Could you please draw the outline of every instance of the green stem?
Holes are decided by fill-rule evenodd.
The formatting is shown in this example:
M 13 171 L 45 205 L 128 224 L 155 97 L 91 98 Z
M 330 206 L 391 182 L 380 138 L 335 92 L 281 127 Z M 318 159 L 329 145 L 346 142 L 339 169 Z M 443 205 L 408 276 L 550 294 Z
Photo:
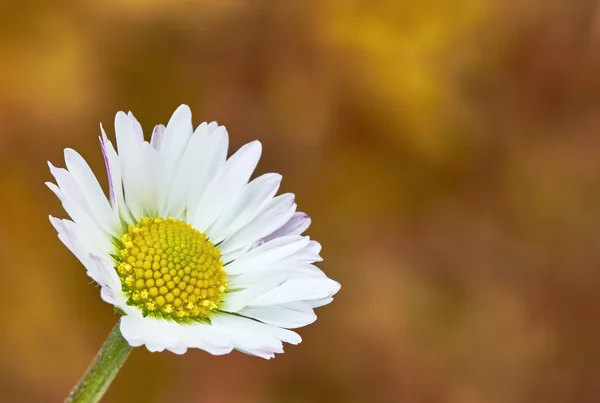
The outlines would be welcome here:
M 132 348 L 122 336 L 120 331 L 118 322 L 112 330 L 105 342 L 83 376 L 67 398 L 64 403 L 94 403 L 100 400 L 114 379 L 130 353 Z

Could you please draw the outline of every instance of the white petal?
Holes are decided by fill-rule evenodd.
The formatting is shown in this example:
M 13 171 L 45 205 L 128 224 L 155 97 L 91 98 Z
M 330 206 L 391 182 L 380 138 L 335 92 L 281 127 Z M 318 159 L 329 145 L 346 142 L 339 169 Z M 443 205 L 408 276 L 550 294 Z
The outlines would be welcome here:
M 106 137 L 102 124 L 100 126 L 102 134 L 99 138 L 101 149 L 106 170 L 109 189 L 109 195 L 111 203 L 114 209 L 117 205 L 115 194 L 114 174 L 112 174 L 111 169 L 111 162 L 109 157 L 107 151 L 104 141 Z M 118 185 L 121 186 L 120 180 Z
M 227 265 L 227 273 L 231 275 L 239 274 L 250 271 L 266 267 L 272 263 L 285 258 L 297 252 L 306 247 L 309 243 L 309 237 L 295 236 L 287 236 L 278 238 L 264 244 L 248 252 Z
M 273 306 L 247 307 L 240 311 L 239 314 L 256 319 L 264 323 L 285 328 L 298 328 L 313 323 L 317 318 L 311 306 L 303 302 L 295 302 L 286 304 Z
M 82 248 L 77 248 L 68 228 L 66 224 L 69 220 L 64 220 L 49 216 L 50 221 L 53 226 L 57 232 L 59 238 L 72 253 L 85 265 L 87 262 L 87 256 L 83 253 Z
M 328 298 L 317 299 L 305 301 L 305 302 L 313 308 L 315 308 L 323 306 L 328 304 L 332 302 L 334 298 L 332 297 L 326 297 Z
M 188 197 L 196 188 L 204 189 L 205 185 L 201 183 L 204 179 L 205 171 L 208 167 L 208 164 L 211 160 L 208 154 L 211 150 L 211 146 L 218 138 L 211 139 L 211 137 L 206 129 L 206 123 L 203 123 L 194 133 L 191 138 L 179 165 L 176 173 L 174 177 L 170 192 L 167 197 L 167 201 L 161 211 L 161 215 L 166 216 L 180 217 L 183 211 L 187 208 Z M 226 147 L 222 152 L 226 155 Z M 207 181 L 211 178 L 206 178 Z
M 275 305 L 297 301 L 301 301 L 325 298 L 330 297 L 339 291 L 340 285 L 336 281 L 326 278 L 299 278 L 287 281 L 280 286 L 275 288 L 268 292 L 258 297 L 250 304 L 256 306 Z
M 121 161 L 112 143 L 107 137 L 101 124 L 101 129 L 102 135 L 100 140 L 107 171 L 111 193 L 111 200 L 113 209 L 121 219 L 125 220 L 128 223 L 132 223 L 131 213 L 125 203 L 123 187 Z
M 251 319 L 225 314 L 216 314 L 212 319 L 213 326 L 219 331 L 228 334 L 232 337 L 235 347 L 241 351 L 264 358 L 272 358 L 274 354 L 283 352 L 281 341 L 293 344 L 297 344 L 301 342 L 300 336 L 292 331 L 272 326 L 255 321 Z
M 135 117 L 131 111 L 129 111 L 127 115 L 131 121 L 133 125 L 133 129 L 135 133 L 135 137 L 138 139 L 142 139 L 143 142 L 144 138 L 142 127 L 138 120 Z
M 49 161 L 48 166 L 60 189 L 63 201 L 68 201 L 80 208 L 82 212 L 90 216 L 91 216 L 91 210 L 83 193 L 74 180 L 71 174 L 66 169 L 54 167 Z
M 209 141 L 202 153 L 198 153 L 195 157 L 198 161 L 189 172 L 182 174 L 190 176 L 187 204 L 187 222 L 193 222 L 201 199 L 209 183 L 225 163 L 228 145 L 228 134 L 225 128 L 221 126 L 217 128 L 214 132 L 209 134 Z M 200 126 L 197 130 L 193 137 L 198 135 L 204 131 L 208 131 L 207 126 Z
M 290 235 L 299 235 L 306 231 L 311 224 L 311 220 L 309 216 L 302 212 L 296 212 L 289 221 L 280 228 L 268 236 L 263 239 L 264 242 L 267 242 L 278 237 Z
M 278 174 L 270 173 L 261 176 L 253 180 L 244 187 L 240 195 L 235 202 L 226 209 L 216 222 L 210 229 L 210 238 L 214 243 L 218 243 L 229 237 L 250 221 L 275 195 L 279 188 L 282 177 Z
M 220 355 L 230 353 L 234 347 L 233 340 L 228 333 L 218 329 L 214 326 L 200 322 L 196 323 L 182 324 L 172 321 L 150 317 L 143 318 L 139 312 L 132 312 L 132 314 L 122 317 L 120 327 L 123 337 L 134 347 L 145 345 L 149 351 L 154 352 L 169 350 L 177 354 L 182 354 L 189 348 L 198 348 L 206 351 L 214 355 Z
M 151 138 L 150 143 L 155 150 L 159 151 L 161 147 L 164 136 L 165 128 L 165 126 L 161 124 L 157 125 L 156 125 L 153 131 Z
M 206 128 L 209 133 L 211 133 L 215 131 L 219 126 L 217 122 L 215 121 L 213 121 L 208 124 Z
M 111 261 L 105 256 L 101 256 L 91 253 L 90 256 L 91 263 L 96 266 L 94 272 L 98 273 L 102 280 L 101 284 L 111 290 L 114 298 L 118 298 L 120 302 L 125 303 L 127 299 L 122 292 L 122 285 L 117 273 Z
M 154 318 L 150 316 L 143 318 L 140 312 L 140 316 L 129 315 L 121 317 L 120 329 L 123 336 L 131 346 L 135 347 L 145 345 L 149 351 L 154 352 L 162 351 L 166 349 L 176 349 L 181 343 L 183 332 L 182 325 L 178 324 L 177 322 Z
M 143 142 L 134 153 L 131 161 L 127 161 L 127 174 L 124 178 L 125 198 L 131 212 L 136 218 L 140 218 L 144 216 L 150 216 L 157 215 L 158 211 L 156 173 L 158 155 L 149 143 Z
M 239 312 L 247 306 L 254 305 L 266 305 L 261 303 L 259 298 L 263 295 L 272 293 L 287 282 L 294 282 L 307 279 L 312 280 L 328 281 L 327 276 L 318 268 L 310 264 L 296 262 L 292 264 L 289 263 L 275 264 L 265 269 L 259 269 L 250 271 L 241 275 L 228 277 L 228 283 L 230 290 L 224 298 L 222 309 L 228 312 Z M 309 294 L 304 299 L 300 296 L 292 297 L 288 300 L 282 300 L 280 303 L 309 299 L 320 298 Z M 328 292 L 323 294 L 329 296 Z M 276 305 L 279 303 L 275 302 L 272 304 Z
M 44 183 L 48 186 L 61 202 L 63 202 L 65 198 L 62 192 L 58 186 L 51 182 L 46 182 Z
M 265 283 L 265 278 L 278 278 L 279 285 L 288 280 L 300 278 L 327 278 L 324 272 L 312 264 L 303 262 L 297 262 L 290 258 L 267 265 L 264 267 L 253 267 L 239 275 L 233 275 L 228 277 L 228 282 L 231 289 L 249 289 L 257 287 L 267 290 L 260 284 Z
M 104 286 L 109 286 L 114 285 L 114 277 L 108 276 L 103 268 L 98 266 L 98 262 L 92 258 L 94 253 L 103 253 L 100 243 L 91 238 L 89 233 L 80 226 L 73 222 L 68 220 L 61 220 L 50 216 L 50 221 L 57 231 L 59 238 L 72 253 L 77 257 L 87 270 L 87 274 L 97 283 Z M 112 271 L 116 276 L 116 272 L 113 269 Z
M 67 148 L 64 151 L 66 165 L 74 180 L 86 199 L 91 210 L 91 214 L 95 217 L 97 223 L 108 233 L 114 233 L 119 229 L 120 224 L 95 176 L 86 161 L 76 151 Z
M 320 256 L 321 246 L 319 242 L 312 240 L 305 248 L 295 254 L 294 257 L 298 262 L 306 262 L 310 263 L 315 262 L 319 262 L 323 260 Z
M 243 146 L 232 156 L 228 159 L 223 167 L 211 182 L 205 192 L 201 200 L 192 225 L 204 232 L 211 225 L 212 225 L 225 209 L 232 205 L 239 196 L 243 188 L 247 183 L 258 163 L 262 150 L 262 146 L 260 142 L 254 141 Z
M 298 274 L 293 271 L 285 271 L 281 270 L 275 271 L 271 270 L 266 273 L 262 272 L 255 272 L 239 276 L 233 276 L 233 278 L 228 278 L 228 284 L 230 291 L 224 297 L 221 309 L 227 312 L 238 312 L 245 307 L 253 303 L 256 298 L 280 286 L 290 279 L 295 278 Z
M 192 323 L 194 324 L 189 324 L 184 327 L 184 332 L 182 336 L 182 343 L 189 348 L 198 348 L 208 352 L 214 355 L 221 355 L 230 353 L 234 346 L 232 337 L 222 332 L 220 332 L 211 325 L 204 323 Z
M 155 173 L 157 166 L 157 152 L 149 143 L 144 142 L 140 125 L 132 114 L 126 115 L 122 112 L 118 112 L 115 118 L 115 127 L 123 184 L 126 203 L 134 217 L 138 218 L 144 215 L 157 215 L 157 179 Z
M 273 338 L 292 344 L 299 344 L 302 339 L 298 334 L 292 331 L 276 327 L 263 324 L 254 320 L 232 315 L 221 313 L 214 314 L 213 326 L 218 330 L 223 330 L 227 329 L 227 332 L 243 334 L 245 332 L 251 332 L 249 334 L 257 337 Z
M 252 244 L 280 227 L 289 220 L 295 211 L 296 207 L 293 194 L 283 194 L 271 200 L 267 205 L 263 212 L 258 215 L 230 238 L 223 242 L 221 249 L 222 253 L 226 254 Z
M 116 298 L 113 292 L 113 290 L 107 287 L 101 287 L 101 297 L 103 301 L 107 303 L 112 305 L 116 305 Z
M 170 351 L 178 355 L 182 355 L 187 352 L 187 347 L 184 345 L 177 345 L 179 346 L 169 348 L 169 352 Z
M 115 117 L 115 123 L 114 121 L 117 146 L 119 155 L 123 161 L 129 161 L 144 140 L 143 137 L 143 133 L 139 132 L 138 124 L 134 117 L 133 119 L 123 112 L 118 112 Z
M 166 127 L 161 145 L 158 151 L 158 159 L 160 167 L 156 173 L 158 177 L 157 196 L 158 197 L 157 204 L 160 210 L 162 211 L 168 195 L 171 190 L 172 180 L 176 172 L 193 131 L 191 119 L 191 109 L 186 105 L 181 105 L 173 114 Z
M 73 220 L 87 230 L 93 237 L 104 237 L 106 234 L 99 225 L 92 213 L 88 203 L 80 188 L 77 185 L 71 175 L 66 169 L 56 168 L 50 163 L 48 163 L 52 174 L 56 180 L 61 192 L 59 197 L 66 212 Z M 52 187 L 50 189 L 56 189 Z

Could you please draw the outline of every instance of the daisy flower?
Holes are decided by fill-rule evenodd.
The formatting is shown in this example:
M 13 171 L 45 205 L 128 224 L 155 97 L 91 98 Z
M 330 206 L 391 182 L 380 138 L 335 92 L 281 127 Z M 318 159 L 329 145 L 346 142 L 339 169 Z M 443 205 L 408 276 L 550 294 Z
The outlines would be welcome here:
M 283 352 L 282 342 L 297 344 L 302 340 L 292 329 L 307 325 L 317 320 L 313 309 L 331 302 L 340 285 L 326 276 L 314 263 L 321 261 L 319 243 L 301 235 L 310 226 L 310 217 L 296 210 L 293 193 L 276 196 L 282 176 L 271 172 L 249 181 L 261 155 L 261 142 L 248 143 L 227 159 L 228 135 L 226 129 L 215 122 L 202 124 L 193 130 L 190 108 L 183 104 L 174 112 L 166 127 L 160 124 L 154 128 L 150 142 L 145 141 L 141 126 L 132 114 L 117 113 L 115 119 L 116 149 L 101 127 L 100 143 L 108 175 L 109 199 L 104 193 L 95 175 L 81 155 L 71 149 L 64 150 L 66 169 L 49 166 L 56 183 L 46 183 L 60 200 L 71 220 L 49 217 L 60 239 L 86 268 L 88 275 L 101 287 L 101 297 L 121 314 L 120 332 L 130 346 L 145 346 L 151 352 L 168 350 L 181 355 L 189 348 L 198 348 L 216 355 L 229 353 L 234 349 L 266 359 Z

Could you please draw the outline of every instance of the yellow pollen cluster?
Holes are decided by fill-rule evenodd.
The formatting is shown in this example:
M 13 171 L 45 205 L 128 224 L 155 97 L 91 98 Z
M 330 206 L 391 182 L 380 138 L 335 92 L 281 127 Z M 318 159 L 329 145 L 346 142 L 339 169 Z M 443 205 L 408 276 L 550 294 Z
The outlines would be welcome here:
M 206 238 L 206 234 L 200 232 L 184 222 L 170 218 L 166 219 L 147 217 L 142 219 L 134 226 L 130 226 L 127 233 L 121 239 L 121 249 L 119 253 L 117 270 L 125 292 L 129 295 L 128 304 L 140 307 L 145 316 L 150 315 L 179 321 L 198 320 L 206 320 L 219 305 L 227 285 L 220 251 Z

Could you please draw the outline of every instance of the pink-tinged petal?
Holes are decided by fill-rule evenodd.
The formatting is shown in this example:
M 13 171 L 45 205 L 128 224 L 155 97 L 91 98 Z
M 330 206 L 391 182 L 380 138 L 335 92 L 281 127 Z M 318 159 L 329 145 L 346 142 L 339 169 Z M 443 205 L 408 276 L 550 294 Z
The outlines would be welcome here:
M 135 117 L 131 111 L 129 111 L 127 115 L 131 120 L 132 121 L 133 127 L 137 137 L 142 139 L 142 141 L 144 137 L 142 127 L 138 120 Z
M 224 241 L 221 248 L 223 255 L 230 255 L 227 257 L 236 257 L 234 251 L 242 250 L 245 246 L 252 245 L 260 239 L 273 232 L 276 228 L 280 228 L 284 224 L 293 216 L 297 205 L 294 202 L 295 197 L 292 193 L 287 193 L 274 198 L 265 206 L 264 210 L 242 228 L 230 238 Z
M 99 136 L 99 141 L 100 143 L 106 170 L 107 174 L 110 200 L 113 206 L 116 205 L 114 186 L 112 180 L 111 168 L 109 162 L 106 147 L 103 140 L 101 136 Z
M 234 204 L 229 207 L 210 229 L 210 235 L 213 242 L 218 243 L 226 239 L 234 234 L 257 215 L 261 210 L 275 195 L 279 188 L 282 177 L 278 174 L 272 173 L 268 173 L 254 179 L 245 186 Z
M 310 217 L 306 214 L 302 212 L 296 212 L 290 219 L 287 223 L 285 223 L 282 227 L 275 231 L 271 234 L 263 239 L 264 242 L 283 236 L 292 235 L 299 235 L 303 233 L 310 226 L 311 222 Z
M 132 221 L 128 208 L 125 203 L 124 196 L 122 169 L 122 163 L 112 143 L 108 138 L 102 125 L 100 125 L 101 129 L 101 135 L 100 140 L 107 171 L 110 191 L 110 197 L 112 208 L 119 217 L 129 223 L 133 222 Z
M 155 150 L 159 151 L 161 147 L 163 141 L 165 129 L 165 126 L 161 124 L 157 125 L 156 125 L 153 131 L 151 138 L 150 143 Z

